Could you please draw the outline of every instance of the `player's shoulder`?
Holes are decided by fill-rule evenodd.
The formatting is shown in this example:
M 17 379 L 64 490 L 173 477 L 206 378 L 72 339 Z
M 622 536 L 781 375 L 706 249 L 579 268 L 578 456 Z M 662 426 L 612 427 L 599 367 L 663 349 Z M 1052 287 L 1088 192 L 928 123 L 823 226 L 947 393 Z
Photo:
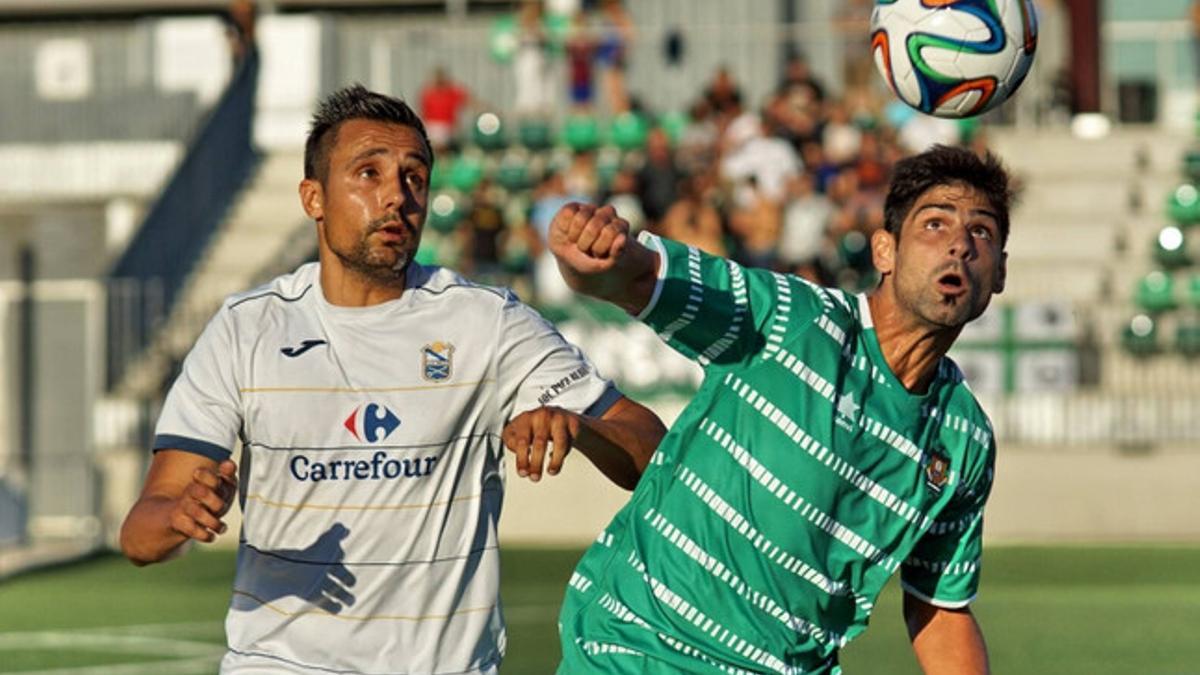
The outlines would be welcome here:
M 278 276 L 253 289 L 228 296 L 223 303 L 221 310 L 237 320 L 251 320 L 267 311 L 281 307 L 294 306 L 316 291 L 319 270 L 318 263 L 306 263 L 290 273 Z

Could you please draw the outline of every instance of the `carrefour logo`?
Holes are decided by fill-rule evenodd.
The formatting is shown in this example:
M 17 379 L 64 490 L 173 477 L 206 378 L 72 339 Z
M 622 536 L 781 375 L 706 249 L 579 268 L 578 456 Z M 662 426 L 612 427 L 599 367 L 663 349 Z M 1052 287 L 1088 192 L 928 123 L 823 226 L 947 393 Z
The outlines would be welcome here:
M 375 444 L 385 439 L 400 426 L 401 422 L 397 415 L 385 406 L 374 403 L 370 403 L 358 407 L 344 420 L 343 425 L 357 440 Z

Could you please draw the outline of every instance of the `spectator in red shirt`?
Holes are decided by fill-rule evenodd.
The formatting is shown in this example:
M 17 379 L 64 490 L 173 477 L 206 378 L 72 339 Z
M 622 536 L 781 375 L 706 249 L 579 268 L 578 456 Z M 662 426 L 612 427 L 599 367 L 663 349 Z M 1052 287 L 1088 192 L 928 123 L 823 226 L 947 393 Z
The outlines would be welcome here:
M 449 78 L 443 68 L 439 67 L 434 70 L 431 81 L 421 91 L 421 115 L 424 121 L 428 137 L 436 152 L 449 147 L 453 141 L 458 122 L 459 111 L 470 101 L 470 94 L 466 89 Z

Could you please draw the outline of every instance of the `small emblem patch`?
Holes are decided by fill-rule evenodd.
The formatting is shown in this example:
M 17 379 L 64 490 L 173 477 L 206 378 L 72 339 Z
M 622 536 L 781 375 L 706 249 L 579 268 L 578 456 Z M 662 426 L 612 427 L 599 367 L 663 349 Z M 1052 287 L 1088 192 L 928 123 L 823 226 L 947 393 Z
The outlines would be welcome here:
M 950 467 L 949 459 L 937 453 L 930 453 L 925 469 L 926 481 L 929 486 L 936 491 L 940 492 L 946 485 L 949 481 Z
M 453 370 L 453 353 L 455 349 L 453 345 L 447 342 L 438 341 L 424 346 L 421 350 L 421 361 L 422 375 L 424 379 L 437 382 L 447 380 L 451 377 Z

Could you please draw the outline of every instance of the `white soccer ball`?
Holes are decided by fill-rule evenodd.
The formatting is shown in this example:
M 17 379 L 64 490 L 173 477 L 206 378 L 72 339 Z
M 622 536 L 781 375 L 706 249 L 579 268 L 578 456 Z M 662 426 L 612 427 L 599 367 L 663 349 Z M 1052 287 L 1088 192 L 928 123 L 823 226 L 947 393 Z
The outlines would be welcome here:
M 877 66 L 892 91 L 906 104 L 924 113 L 949 118 L 972 117 L 995 107 L 1012 96 L 1025 78 L 1032 63 L 1037 43 L 1037 22 L 1033 0 L 876 0 L 872 21 L 872 51 Z

